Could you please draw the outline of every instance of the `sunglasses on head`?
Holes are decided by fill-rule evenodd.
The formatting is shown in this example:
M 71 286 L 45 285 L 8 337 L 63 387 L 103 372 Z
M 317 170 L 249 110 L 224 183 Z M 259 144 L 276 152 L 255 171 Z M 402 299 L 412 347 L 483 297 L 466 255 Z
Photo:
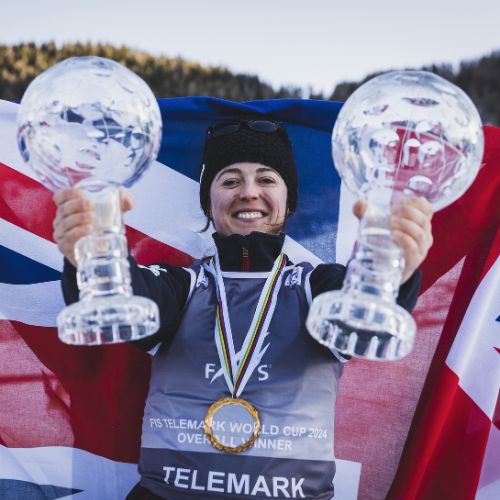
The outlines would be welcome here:
M 268 120 L 253 119 L 255 120 L 246 120 L 230 122 L 224 122 L 211 126 L 207 130 L 207 139 L 210 139 L 224 136 L 232 134 L 238 131 L 244 126 L 253 131 L 263 133 L 275 133 L 281 126 L 282 123 Z

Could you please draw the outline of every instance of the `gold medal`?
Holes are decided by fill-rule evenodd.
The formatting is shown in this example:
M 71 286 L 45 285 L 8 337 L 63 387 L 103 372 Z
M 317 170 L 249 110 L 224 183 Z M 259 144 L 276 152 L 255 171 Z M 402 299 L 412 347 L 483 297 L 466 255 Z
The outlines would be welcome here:
M 256 408 L 247 401 L 242 399 L 228 397 L 219 400 L 212 404 L 209 408 L 204 419 L 204 431 L 212 445 L 217 449 L 226 453 L 240 453 L 246 450 L 254 444 L 261 431 L 261 427 L 259 414 Z
M 254 444 L 261 431 L 259 412 L 247 401 L 239 397 L 267 347 L 263 347 L 265 336 L 261 334 L 267 331 L 276 306 L 276 301 L 287 259 L 286 254 L 279 254 L 261 292 L 251 324 L 244 340 L 242 348 L 238 356 L 235 351 L 227 304 L 225 288 L 220 265 L 218 253 L 216 252 L 213 263 L 205 268 L 215 277 L 216 295 L 216 316 L 214 332 L 215 342 L 227 386 L 232 396 L 221 399 L 210 406 L 204 419 L 204 431 L 213 447 L 226 453 L 242 453 Z

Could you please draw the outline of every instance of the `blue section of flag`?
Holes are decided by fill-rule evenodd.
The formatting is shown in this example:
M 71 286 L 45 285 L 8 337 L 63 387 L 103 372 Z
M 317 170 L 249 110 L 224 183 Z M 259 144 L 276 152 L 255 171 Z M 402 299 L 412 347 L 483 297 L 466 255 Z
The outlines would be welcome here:
M 0 479 L 0 498 L 14 500 L 51 500 L 66 497 L 70 495 L 79 493 L 84 490 L 50 485 L 41 485 L 26 481 L 7 479 Z
M 0 261 L 2 264 L 0 267 L 0 282 L 12 284 L 29 284 L 60 280 L 60 272 L 5 247 L 0 245 Z
M 331 134 L 334 123 L 342 104 L 336 102 L 314 101 L 287 99 L 237 103 L 209 97 L 189 97 L 187 98 L 159 99 L 163 122 L 163 139 L 158 161 L 197 181 L 200 173 L 206 128 L 215 122 L 251 116 L 266 117 L 282 121 L 287 129 L 291 139 L 297 164 L 299 179 L 299 203 L 297 212 L 290 219 L 287 233 L 325 261 L 335 262 L 335 245 L 339 212 L 340 179 L 334 169 L 331 154 Z

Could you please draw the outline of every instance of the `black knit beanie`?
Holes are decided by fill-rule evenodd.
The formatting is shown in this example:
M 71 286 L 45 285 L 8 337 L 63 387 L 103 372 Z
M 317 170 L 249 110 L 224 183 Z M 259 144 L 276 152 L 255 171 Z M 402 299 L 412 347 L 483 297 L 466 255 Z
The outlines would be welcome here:
M 297 204 L 298 190 L 298 184 L 296 167 L 290 140 L 286 131 L 282 124 L 276 121 L 278 128 L 273 132 L 264 132 L 253 130 L 249 127 L 247 120 L 218 123 L 217 128 L 224 124 L 239 124 L 239 128 L 232 132 L 225 135 L 211 136 L 208 132 L 205 144 L 203 162 L 200 180 L 200 203 L 205 215 L 210 216 L 210 187 L 215 176 L 224 168 L 235 163 L 246 162 L 259 163 L 272 168 L 278 172 L 285 182 L 288 190 L 287 203 L 290 212 L 294 212 Z

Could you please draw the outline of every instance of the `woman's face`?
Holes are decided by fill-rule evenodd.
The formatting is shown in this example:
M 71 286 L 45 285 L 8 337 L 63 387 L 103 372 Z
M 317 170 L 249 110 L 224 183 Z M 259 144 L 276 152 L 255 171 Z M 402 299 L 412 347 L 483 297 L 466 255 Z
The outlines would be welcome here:
M 211 215 L 214 225 L 220 236 L 227 236 L 233 234 L 247 235 L 254 231 L 275 234 L 282 232 L 287 212 L 287 187 L 281 176 L 274 169 L 258 163 L 241 162 L 233 164 L 221 170 L 214 179 L 210 187 Z

